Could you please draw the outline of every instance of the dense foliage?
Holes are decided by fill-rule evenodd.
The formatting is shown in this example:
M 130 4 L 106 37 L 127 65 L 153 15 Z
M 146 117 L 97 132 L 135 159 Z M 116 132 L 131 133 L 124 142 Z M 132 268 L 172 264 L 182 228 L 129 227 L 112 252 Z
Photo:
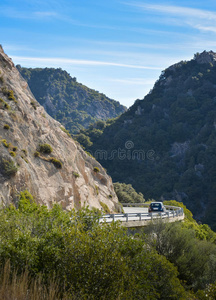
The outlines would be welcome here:
M 215 129 L 216 111 L 216 65 L 211 53 L 204 52 L 195 56 L 193 60 L 186 62 L 181 62 L 168 68 L 163 72 L 150 93 L 142 100 L 137 100 L 132 107 L 109 126 L 105 126 L 101 133 L 96 137 L 92 128 L 82 132 L 84 140 L 88 139 L 87 151 L 91 152 L 107 170 L 112 177 L 114 181 L 129 183 L 138 191 L 143 193 L 146 199 L 150 198 L 159 199 L 176 199 L 184 202 L 194 214 L 195 218 L 211 225 L 212 228 L 216 229 L 216 205 L 215 201 L 216 187 L 216 171 L 215 167 L 216 161 L 216 133 Z
M 157 299 L 184 299 L 185 291 L 177 277 L 178 273 L 176 268 L 165 257 L 158 254 L 155 250 L 145 246 L 144 241 L 140 238 L 134 239 L 116 224 L 106 225 L 98 224 L 98 216 L 96 212 L 92 212 L 87 209 L 76 212 L 64 212 L 57 204 L 50 211 L 44 206 L 37 206 L 29 192 L 25 191 L 20 194 L 20 198 L 17 209 L 13 206 L 0 210 L 0 267 L 2 268 L 9 259 L 12 273 L 15 269 L 18 274 L 22 274 L 27 266 L 30 277 L 36 277 L 41 276 L 43 285 L 49 282 L 51 278 L 59 278 L 59 291 L 79 295 L 79 299 Z
M 122 203 L 144 203 L 145 201 L 145 200 L 142 193 L 137 193 L 131 184 L 120 183 L 118 182 L 116 183 L 114 183 L 114 189 L 118 198 L 118 200 Z
M 186 210 L 187 219 L 185 223 L 167 224 L 153 224 L 146 229 L 146 235 L 141 232 L 135 235 L 130 234 L 116 223 L 108 224 L 99 223 L 99 212 L 86 209 L 69 212 L 63 211 L 57 204 L 49 211 L 47 207 L 37 205 L 28 191 L 22 191 L 16 208 L 12 205 L 6 208 L 0 208 L 0 268 L 1 272 L 0 281 L 0 290 L 6 295 L 11 295 L 16 292 L 27 296 L 25 290 L 29 287 L 29 294 L 35 295 L 35 299 L 39 299 L 36 295 L 36 286 L 41 299 L 137 299 L 206 299 L 205 294 L 214 295 L 215 291 L 216 269 L 216 253 L 215 238 L 216 234 L 207 227 L 199 229 L 205 232 L 205 237 L 200 238 L 196 233 L 200 226 L 191 217 L 191 213 Z M 190 227 L 193 222 L 197 229 Z
M 22 68 L 19 64 L 17 67 L 20 73 L 28 83 L 31 90 L 37 100 L 46 110 L 51 116 L 63 124 L 70 133 L 77 133 L 82 128 L 86 127 L 90 124 L 100 119 L 104 120 L 118 116 L 127 109 L 123 106 L 120 103 L 109 98 L 104 95 L 77 82 L 76 78 L 72 77 L 65 71 L 61 69 L 47 68 L 44 69 L 40 68 Z

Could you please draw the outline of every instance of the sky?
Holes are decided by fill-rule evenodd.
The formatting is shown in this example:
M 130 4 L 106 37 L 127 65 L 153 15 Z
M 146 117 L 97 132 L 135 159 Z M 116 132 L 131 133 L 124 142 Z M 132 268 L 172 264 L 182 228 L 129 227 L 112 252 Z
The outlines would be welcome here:
M 152 88 L 163 70 L 171 65 L 180 61 L 192 59 L 195 53 L 212 50 L 216 52 L 216 0 L 198 1 L 188 0 L 162 1 L 146 0 L 148 1 L 136 0 L 47 0 L 0 0 L 0 7 L 1 14 L 0 23 L 0 43 L 8 56 L 12 58 L 15 64 L 19 64 L 24 67 L 48 67 L 61 68 L 66 71 L 79 82 L 102 93 L 128 107 L 132 105 L 136 99 L 142 99 Z

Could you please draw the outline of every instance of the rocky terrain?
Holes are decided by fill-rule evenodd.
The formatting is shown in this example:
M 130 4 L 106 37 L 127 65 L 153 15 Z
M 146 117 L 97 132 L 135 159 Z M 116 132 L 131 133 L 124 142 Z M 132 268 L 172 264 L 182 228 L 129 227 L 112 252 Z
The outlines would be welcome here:
M 27 189 L 35 198 L 40 203 L 52 207 L 53 203 L 59 203 L 64 208 L 68 210 L 73 208 L 77 209 L 85 205 L 91 207 L 113 211 L 117 209 L 118 205 L 118 201 L 114 191 L 111 178 L 107 175 L 103 168 L 96 160 L 85 153 L 77 142 L 76 142 L 65 132 L 61 124 L 50 117 L 43 108 L 36 100 L 30 90 L 26 81 L 23 79 L 11 60 L 0 46 L 0 203 L 7 204 L 17 199 L 19 192 Z
M 53 118 L 62 123 L 71 134 L 77 133 L 80 129 L 88 127 L 89 123 L 93 123 L 99 120 L 105 120 L 116 117 L 126 111 L 126 107 L 120 104 L 119 102 L 109 98 L 103 94 L 87 87 L 77 81 L 75 77 L 71 77 L 67 72 L 59 68 L 58 69 L 50 68 L 34 68 L 36 69 L 28 68 L 22 68 L 19 64 L 17 67 L 20 73 L 28 83 L 31 90 L 37 100 Z

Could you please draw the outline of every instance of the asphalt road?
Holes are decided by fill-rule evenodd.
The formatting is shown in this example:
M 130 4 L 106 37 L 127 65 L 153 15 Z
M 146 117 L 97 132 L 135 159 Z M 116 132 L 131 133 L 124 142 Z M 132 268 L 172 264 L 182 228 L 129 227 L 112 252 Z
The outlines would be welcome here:
M 148 208 L 144 207 L 125 207 L 123 208 L 125 213 L 148 213 Z

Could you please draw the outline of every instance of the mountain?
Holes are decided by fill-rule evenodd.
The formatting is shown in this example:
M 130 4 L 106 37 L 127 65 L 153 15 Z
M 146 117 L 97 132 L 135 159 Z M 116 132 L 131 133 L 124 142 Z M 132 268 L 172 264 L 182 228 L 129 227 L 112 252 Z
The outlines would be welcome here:
M 27 189 L 36 198 L 39 203 L 52 207 L 52 203 L 58 203 L 68 210 L 86 205 L 100 209 L 105 208 L 109 211 L 115 211 L 118 205 L 118 201 L 113 187 L 111 179 L 106 173 L 103 168 L 96 160 L 85 153 L 77 142 L 65 133 L 62 125 L 47 114 L 42 106 L 36 101 L 27 84 L 11 61 L 0 46 L 0 198 L 0 202 L 6 204 L 10 203 L 12 199 L 18 199 L 18 194 L 22 191 Z
M 27 82 L 32 92 L 39 103 L 44 106 L 45 110 L 54 118 L 58 121 L 61 122 L 70 133 L 77 133 L 82 128 L 86 128 L 91 123 L 93 123 L 98 120 L 105 120 L 116 117 L 126 111 L 126 107 L 122 105 L 118 102 L 107 97 L 105 95 L 87 87 L 77 82 L 76 78 L 72 77 L 65 71 L 59 68 L 58 69 L 50 68 L 34 68 L 36 69 L 28 68 L 22 68 L 19 64 L 17 68 L 23 77 Z
M 149 94 L 142 100 L 138 100 L 125 113 L 112 123 L 106 124 L 98 138 L 94 134 L 97 124 L 82 133 L 93 145 L 86 148 L 98 159 L 111 175 L 114 181 L 129 183 L 138 191 L 143 193 L 146 199 L 150 198 L 159 199 L 175 199 L 179 201 L 183 201 L 194 214 L 195 218 L 209 224 L 216 229 L 216 124 L 216 53 L 205 51 L 201 54 L 197 53 L 191 61 L 182 61 L 165 69 Z

